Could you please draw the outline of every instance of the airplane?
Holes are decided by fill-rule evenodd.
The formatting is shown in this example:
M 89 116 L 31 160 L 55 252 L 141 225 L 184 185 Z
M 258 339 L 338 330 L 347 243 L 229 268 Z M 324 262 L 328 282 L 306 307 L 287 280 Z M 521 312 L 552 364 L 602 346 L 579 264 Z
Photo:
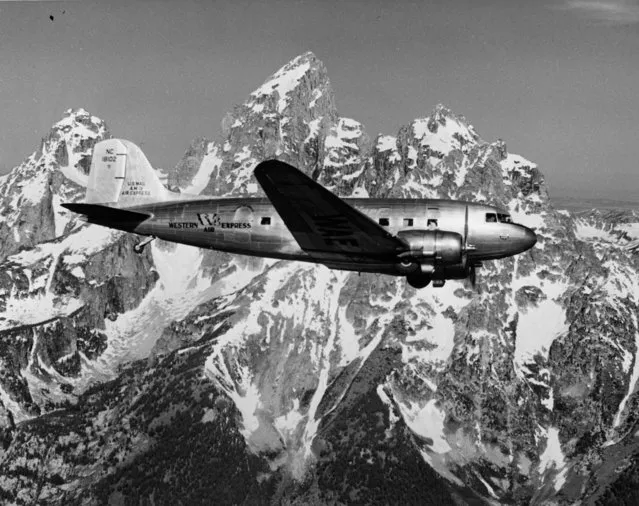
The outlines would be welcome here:
M 134 248 L 140 254 L 146 244 L 156 238 L 236 254 L 318 263 L 333 269 L 401 276 L 414 288 L 424 288 L 432 281 L 434 287 L 442 287 L 447 279 L 469 279 L 475 287 L 476 270 L 483 262 L 519 254 L 533 247 L 537 239 L 532 229 L 513 222 L 508 212 L 495 206 L 456 200 L 381 198 L 340 198 L 291 165 L 277 160 L 262 161 L 253 171 L 267 198 L 232 197 L 224 198 L 182 194 L 166 189 L 138 146 L 127 140 L 109 139 L 95 144 L 84 203 L 64 203 L 64 207 L 83 216 L 87 222 L 148 237 Z

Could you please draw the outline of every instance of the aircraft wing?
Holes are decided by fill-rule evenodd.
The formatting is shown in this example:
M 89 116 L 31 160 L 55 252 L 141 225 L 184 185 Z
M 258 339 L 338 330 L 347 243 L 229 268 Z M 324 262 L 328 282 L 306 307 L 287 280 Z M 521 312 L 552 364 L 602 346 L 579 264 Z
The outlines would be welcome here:
M 387 259 L 395 258 L 398 253 L 406 249 L 405 244 L 371 219 L 292 166 L 278 160 L 270 160 L 260 163 L 254 170 L 255 176 L 284 222 L 303 250 L 317 258 L 334 258 L 355 259 L 359 261 Z

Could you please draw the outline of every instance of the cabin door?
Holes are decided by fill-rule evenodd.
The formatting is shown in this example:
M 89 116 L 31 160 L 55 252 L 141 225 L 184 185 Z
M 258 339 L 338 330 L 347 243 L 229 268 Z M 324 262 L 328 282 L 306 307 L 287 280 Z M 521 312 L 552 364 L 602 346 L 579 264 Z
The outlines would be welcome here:
M 229 235 L 231 240 L 242 243 L 250 243 L 251 239 L 251 229 L 253 225 L 254 213 L 250 206 L 242 206 L 237 209 L 234 214 L 231 233 Z

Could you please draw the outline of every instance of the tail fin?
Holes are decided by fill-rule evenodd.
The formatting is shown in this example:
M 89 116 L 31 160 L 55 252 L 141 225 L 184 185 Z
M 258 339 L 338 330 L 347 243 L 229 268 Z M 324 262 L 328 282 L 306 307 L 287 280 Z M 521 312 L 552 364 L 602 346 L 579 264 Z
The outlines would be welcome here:
M 170 199 L 169 192 L 162 184 L 155 171 L 139 147 L 128 141 L 120 139 L 109 139 L 96 144 L 94 148 L 85 200 L 87 204 L 102 203 L 117 204 L 118 208 L 162 201 Z

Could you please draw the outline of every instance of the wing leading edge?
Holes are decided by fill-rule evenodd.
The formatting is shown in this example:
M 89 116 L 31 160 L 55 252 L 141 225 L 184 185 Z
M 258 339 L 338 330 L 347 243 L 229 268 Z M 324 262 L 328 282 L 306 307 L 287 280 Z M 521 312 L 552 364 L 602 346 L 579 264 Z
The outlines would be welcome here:
M 406 250 L 405 244 L 369 218 L 292 166 L 278 160 L 271 160 L 260 163 L 254 170 L 254 174 L 268 197 L 301 248 L 313 257 L 320 259 L 338 259 L 364 261 L 392 261 L 400 251 Z

